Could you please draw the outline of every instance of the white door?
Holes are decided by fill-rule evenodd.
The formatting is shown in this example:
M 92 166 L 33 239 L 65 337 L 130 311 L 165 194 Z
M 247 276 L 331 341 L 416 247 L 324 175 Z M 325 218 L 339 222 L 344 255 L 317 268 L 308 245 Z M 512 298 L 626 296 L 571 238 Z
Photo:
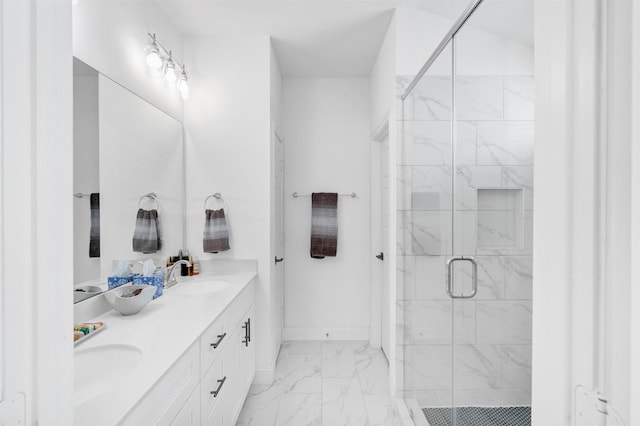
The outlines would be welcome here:
M 274 151 L 273 162 L 273 171 L 274 175 L 273 188 L 273 197 L 274 207 L 273 216 L 274 224 L 273 222 L 274 235 L 272 235 L 272 252 L 275 254 L 274 261 L 273 285 L 276 293 L 275 298 L 278 317 L 277 334 L 277 343 L 281 342 L 281 335 L 283 327 L 284 315 L 284 268 L 282 264 L 284 251 L 284 150 L 283 141 L 279 134 L 274 129 L 273 136 Z
M 389 244 L 390 238 L 390 181 L 389 158 L 389 140 L 387 135 L 381 142 L 380 151 L 380 206 L 381 252 L 378 256 L 382 262 L 381 293 L 381 344 L 383 350 L 388 359 L 390 352 L 390 332 L 389 332 L 391 320 L 390 315 L 390 275 L 388 257 L 390 250 Z

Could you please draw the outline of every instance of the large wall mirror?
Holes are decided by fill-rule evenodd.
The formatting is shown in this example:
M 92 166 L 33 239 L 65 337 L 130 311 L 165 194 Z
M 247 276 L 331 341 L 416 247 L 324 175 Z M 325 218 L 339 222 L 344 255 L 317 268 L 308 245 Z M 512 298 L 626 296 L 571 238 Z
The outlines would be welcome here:
M 182 123 L 81 61 L 74 57 L 74 302 L 84 300 L 106 289 L 106 280 L 119 260 L 140 261 L 152 258 L 159 267 L 170 254 L 174 254 L 184 247 L 184 193 L 183 128 Z M 134 245 L 134 231 L 137 241 Z

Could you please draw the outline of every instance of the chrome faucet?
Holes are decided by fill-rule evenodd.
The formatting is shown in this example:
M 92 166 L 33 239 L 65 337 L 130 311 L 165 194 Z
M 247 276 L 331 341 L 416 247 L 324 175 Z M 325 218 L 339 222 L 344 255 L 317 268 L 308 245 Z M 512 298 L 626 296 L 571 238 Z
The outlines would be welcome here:
M 163 288 L 169 288 L 177 284 L 177 280 L 174 275 L 174 271 L 177 265 L 185 264 L 188 268 L 192 266 L 190 262 L 186 260 L 179 260 L 168 267 L 164 268 L 163 273 L 164 283 Z

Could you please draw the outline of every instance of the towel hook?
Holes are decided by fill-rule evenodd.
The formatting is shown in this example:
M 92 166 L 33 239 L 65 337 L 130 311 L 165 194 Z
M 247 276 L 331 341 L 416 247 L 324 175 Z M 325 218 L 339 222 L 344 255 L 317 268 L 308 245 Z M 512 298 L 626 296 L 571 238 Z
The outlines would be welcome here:
M 145 198 L 149 198 L 156 202 L 156 209 L 159 209 L 159 203 L 157 195 L 155 192 L 150 192 L 140 197 L 138 202 L 138 206 L 141 207 L 141 203 Z
M 224 199 L 223 199 L 221 194 L 219 193 L 215 193 L 206 197 L 204 201 L 204 207 L 206 210 L 206 205 L 209 199 L 210 200 L 212 198 L 223 201 L 224 204 Z

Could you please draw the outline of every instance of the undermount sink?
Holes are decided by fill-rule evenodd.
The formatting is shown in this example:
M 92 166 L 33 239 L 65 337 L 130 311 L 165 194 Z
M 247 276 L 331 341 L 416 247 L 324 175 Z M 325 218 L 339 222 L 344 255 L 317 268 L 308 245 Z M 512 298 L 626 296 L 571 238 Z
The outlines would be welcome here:
M 134 346 L 114 344 L 94 347 L 86 349 L 76 350 L 74 356 L 74 404 L 79 405 L 101 395 L 115 386 L 122 385 L 122 379 L 131 373 L 140 363 L 142 359 L 142 351 Z
M 219 292 L 226 289 L 231 285 L 228 281 L 221 280 L 203 279 L 205 278 L 192 281 L 187 281 L 176 287 L 176 293 L 184 295 L 201 295 Z

